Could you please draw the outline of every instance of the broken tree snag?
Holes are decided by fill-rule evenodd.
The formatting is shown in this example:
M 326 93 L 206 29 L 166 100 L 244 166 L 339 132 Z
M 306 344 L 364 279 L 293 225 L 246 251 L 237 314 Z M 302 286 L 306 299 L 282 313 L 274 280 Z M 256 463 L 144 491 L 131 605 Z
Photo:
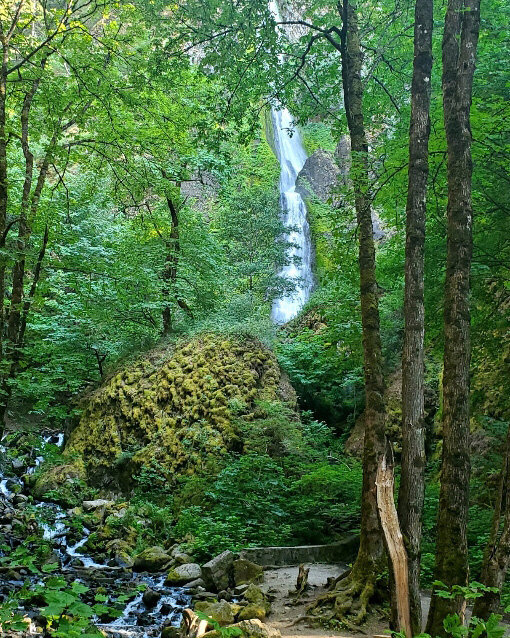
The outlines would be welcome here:
M 188 608 L 183 611 L 183 615 L 181 627 L 181 636 L 184 638 L 199 638 L 207 632 L 208 624 L 207 620 L 201 620 L 195 612 Z
M 309 587 L 308 580 L 309 572 L 309 568 L 305 568 L 304 563 L 299 565 L 298 575 L 297 579 L 296 586 L 297 597 L 301 596 Z
M 397 616 L 400 631 L 404 633 L 408 638 L 412 637 L 410 613 L 408 572 L 408 560 L 403 538 L 400 528 L 394 497 L 394 479 L 392 462 L 387 459 L 392 457 L 391 452 L 383 456 L 378 468 L 376 482 L 377 502 L 381 524 L 388 553 L 392 564 L 396 595 Z

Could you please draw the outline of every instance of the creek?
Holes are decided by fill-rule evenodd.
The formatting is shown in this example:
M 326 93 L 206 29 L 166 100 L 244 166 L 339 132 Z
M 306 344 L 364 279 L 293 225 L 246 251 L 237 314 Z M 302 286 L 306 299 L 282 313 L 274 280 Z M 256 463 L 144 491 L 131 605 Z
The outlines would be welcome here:
M 95 625 L 111 638 L 149 638 L 160 635 L 162 627 L 169 624 L 176 626 L 180 624 L 183 609 L 189 606 L 191 597 L 183 587 L 168 587 L 164 585 L 166 574 L 133 573 L 128 567 L 115 564 L 110 560 L 101 561 L 83 552 L 91 531 L 83 527 L 82 536 L 76 540 L 76 532 L 72 530 L 71 519 L 72 513 L 53 502 L 37 501 L 35 505 L 37 533 L 50 543 L 59 567 L 52 575 L 62 575 L 68 583 L 79 582 L 94 590 L 100 587 L 109 591 L 130 592 L 130 598 L 119 617 L 106 623 L 97 618 L 93 619 Z M 18 466 L 16 474 L 5 467 L 6 449 L 3 438 L 0 447 L 0 468 L 0 524 L 18 515 L 18 502 L 25 503 L 24 483 L 19 474 L 33 474 L 44 460 L 44 456 L 35 457 L 27 468 Z M 0 576 L 0 604 L 4 596 L 19 589 L 29 580 L 29 587 L 41 583 L 41 576 L 21 569 L 22 580 L 10 578 L 6 569 Z M 62 434 L 48 434 L 43 437 L 44 444 L 50 443 L 61 448 L 64 438 Z M 159 598 L 153 606 L 147 606 L 142 597 L 147 589 L 157 592 Z M 33 609 L 20 607 L 20 613 L 30 616 L 38 611 Z M 35 633 L 35 625 L 30 623 L 28 634 Z M 110 600 L 115 603 L 115 594 Z

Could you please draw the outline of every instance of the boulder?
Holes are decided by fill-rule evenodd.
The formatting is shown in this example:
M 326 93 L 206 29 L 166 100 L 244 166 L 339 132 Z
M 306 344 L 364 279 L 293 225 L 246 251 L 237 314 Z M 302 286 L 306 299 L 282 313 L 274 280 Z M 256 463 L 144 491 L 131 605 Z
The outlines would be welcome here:
M 162 629 L 161 634 L 161 638 L 180 638 L 181 634 L 180 629 L 171 625 L 167 625 Z
M 200 601 L 195 604 L 195 611 L 201 612 L 211 618 L 222 626 L 231 625 L 234 621 L 234 614 L 230 604 L 226 601 L 212 602 Z
M 186 563 L 188 564 L 179 565 L 169 571 L 164 585 L 173 586 L 177 586 L 184 585 L 191 582 L 200 579 L 202 575 L 202 570 L 199 564 L 193 563 Z
M 280 402 L 295 406 L 296 395 L 283 380 L 283 375 L 273 352 L 256 339 L 246 337 L 218 335 L 208 333 L 194 337 L 190 341 L 159 348 L 133 364 L 121 369 L 86 399 L 80 421 L 71 434 L 64 450 L 64 455 L 81 455 L 91 484 L 107 489 L 129 493 L 134 485 L 134 475 L 156 462 L 164 468 L 168 476 L 188 475 L 201 470 L 231 451 L 241 449 L 243 432 L 239 426 L 239 420 L 246 416 L 256 427 L 258 419 L 264 417 L 255 408 L 261 401 Z
M 198 579 L 188 582 L 183 586 L 187 589 L 202 588 L 203 591 L 205 591 L 205 583 L 202 578 L 198 578 Z
M 259 587 L 251 583 L 244 593 L 243 598 L 251 603 L 261 603 L 265 602 L 265 596 L 260 587 Z
M 264 620 L 267 614 L 265 605 L 258 603 L 249 603 L 248 605 L 242 608 L 239 614 L 239 620 L 248 620 L 255 619 Z
M 151 573 L 161 571 L 171 560 L 171 558 L 162 547 L 154 546 L 144 550 L 134 558 L 133 570 L 139 572 L 146 571 Z
M 233 578 L 233 570 L 234 556 L 232 552 L 228 550 L 217 556 L 204 565 L 202 567 L 202 575 L 207 587 L 217 591 L 228 589 Z
M 50 491 L 53 493 L 52 500 L 65 506 L 74 505 L 79 489 L 80 484 L 86 480 L 86 471 L 82 459 L 77 458 L 67 463 L 51 467 L 47 470 L 43 470 L 37 477 L 32 487 L 31 492 L 35 499 L 43 500 L 45 495 Z
M 143 593 L 142 600 L 145 606 L 149 609 L 151 609 L 155 607 L 161 598 L 162 594 L 149 588 Z
M 185 552 L 184 552 L 180 546 L 175 546 L 171 552 L 171 556 L 176 562 L 176 563 L 180 565 L 193 562 L 190 556 Z
M 100 508 L 105 509 L 115 505 L 114 501 L 103 499 L 99 499 L 95 500 L 83 501 L 82 505 L 84 512 L 90 512 Z
M 321 149 L 319 149 L 309 156 L 298 176 L 296 183 L 296 189 L 305 199 L 309 199 L 314 195 L 325 203 L 332 196 L 333 190 L 337 185 L 339 176 L 341 171 L 336 162 L 333 155 Z
M 253 619 L 249 620 L 245 620 L 237 623 L 231 626 L 241 629 L 242 633 L 245 638 L 281 638 L 281 634 L 280 631 L 263 623 L 258 619 Z
M 260 581 L 263 575 L 263 567 L 246 559 L 239 559 L 234 561 L 233 565 L 234 581 L 236 586 Z

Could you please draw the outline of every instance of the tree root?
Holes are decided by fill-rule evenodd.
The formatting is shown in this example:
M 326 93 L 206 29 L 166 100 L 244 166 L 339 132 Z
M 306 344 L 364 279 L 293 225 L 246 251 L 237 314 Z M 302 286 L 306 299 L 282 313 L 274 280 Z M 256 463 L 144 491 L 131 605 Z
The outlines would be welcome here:
M 359 626 L 364 623 L 367 618 L 370 603 L 376 593 L 376 580 L 375 575 L 358 579 L 352 571 L 339 578 L 334 585 L 334 589 L 319 596 L 307 609 L 307 613 L 313 616 L 316 620 L 328 623 L 335 621 L 339 622 L 351 631 L 360 632 Z

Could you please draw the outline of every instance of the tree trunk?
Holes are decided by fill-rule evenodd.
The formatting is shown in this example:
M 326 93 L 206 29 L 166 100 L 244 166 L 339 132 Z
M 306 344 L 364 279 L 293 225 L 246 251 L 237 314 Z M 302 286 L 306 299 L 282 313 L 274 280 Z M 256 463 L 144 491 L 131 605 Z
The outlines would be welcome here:
M 500 599 L 501 589 L 505 581 L 506 575 L 510 561 L 510 427 L 507 434 L 503 463 L 498 492 L 498 498 L 495 508 L 490 536 L 484 555 L 481 577 L 481 582 L 488 587 L 498 588 L 498 592 L 485 592 L 482 597 L 476 600 L 473 609 L 473 616 L 487 620 L 491 614 L 500 611 Z
M 470 291 L 470 270 L 472 250 L 472 212 L 471 189 L 472 173 L 470 111 L 473 78 L 480 20 L 480 0 L 448 0 L 443 39 L 443 104 L 448 156 L 447 257 L 444 308 L 443 445 L 436 553 L 435 578 L 448 586 L 465 585 L 468 580 L 468 559 L 466 531 L 469 501 L 470 455 L 469 409 L 470 325 L 469 295 Z M 465 602 L 461 595 L 452 600 L 440 598 L 433 592 L 427 625 L 427 634 L 444 636 L 443 619 L 450 613 L 463 613 Z
M 405 322 L 402 362 L 402 471 L 399 494 L 398 514 L 408 556 L 408 572 L 412 635 L 421 634 L 422 620 L 420 593 L 420 568 L 422 524 L 424 497 L 425 444 L 424 427 L 424 257 L 426 204 L 428 169 L 428 145 L 430 129 L 430 110 L 432 50 L 433 0 L 417 0 L 415 7 L 414 50 L 413 76 L 411 92 L 411 108 L 407 205 L 404 312 Z
M 355 205 L 359 235 L 359 253 L 360 287 L 365 393 L 363 471 L 360 543 L 358 555 L 350 573 L 336 584 L 336 590 L 319 599 L 315 606 L 333 602 L 334 617 L 343 618 L 350 613 L 354 614 L 354 623 L 359 624 L 365 620 L 369 603 L 375 592 L 377 576 L 384 570 L 385 553 L 383 537 L 378 514 L 376 491 L 376 478 L 379 465 L 385 451 L 385 409 L 383 396 L 384 390 L 378 297 L 375 267 L 375 252 L 368 167 L 368 147 L 364 124 L 363 112 L 362 55 L 359 36 L 356 6 L 346 0 L 340 8 L 342 17 L 341 48 L 344 103 L 350 136 L 352 157 L 351 176 L 355 198 Z
M 382 459 L 378 471 L 376 483 L 377 487 L 377 499 L 381 524 L 392 569 L 395 588 L 396 626 L 399 632 L 403 632 L 407 638 L 412 638 L 414 634 L 411 627 L 411 622 L 408 568 L 408 557 L 400 527 L 394 497 L 394 474 L 392 449 L 388 445 L 389 451 Z
M 360 550 L 352 572 L 375 576 L 380 569 L 384 556 L 383 538 L 379 521 L 376 494 L 376 474 L 385 450 L 385 422 L 384 389 L 377 286 L 371 203 L 368 168 L 368 149 L 363 114 L 362 55 L 359 36 L 356 6 L 347 1 L 343 6 L 342 50 L 342 74 L 344 90 L 344 102 L 351 142 L 352 162 L 351 173 L 355 196 L 355 204 L 359 234 L 359 254 L 360 288 L 365 389 L 366 401 L 364 420 L 363 488 Z
M 2 59 L 0 69 L 0 236 L 3 237 L 6 232 L 7 222 L 8 189 L 7 150 L 8 136 L 6 126 L 7 75 L 8 55 L 8 43 L 0 25 L 2 49 Z M 6 266 L 4 254 L 0 254 L 0 379 L 3 380 L 5 368 L 4 355 L 4 320 L 5 272 Z M 1 383 L 0 392 L 0 438 L 3 434 L 7 404 L 7 396 L 3 383 Z

